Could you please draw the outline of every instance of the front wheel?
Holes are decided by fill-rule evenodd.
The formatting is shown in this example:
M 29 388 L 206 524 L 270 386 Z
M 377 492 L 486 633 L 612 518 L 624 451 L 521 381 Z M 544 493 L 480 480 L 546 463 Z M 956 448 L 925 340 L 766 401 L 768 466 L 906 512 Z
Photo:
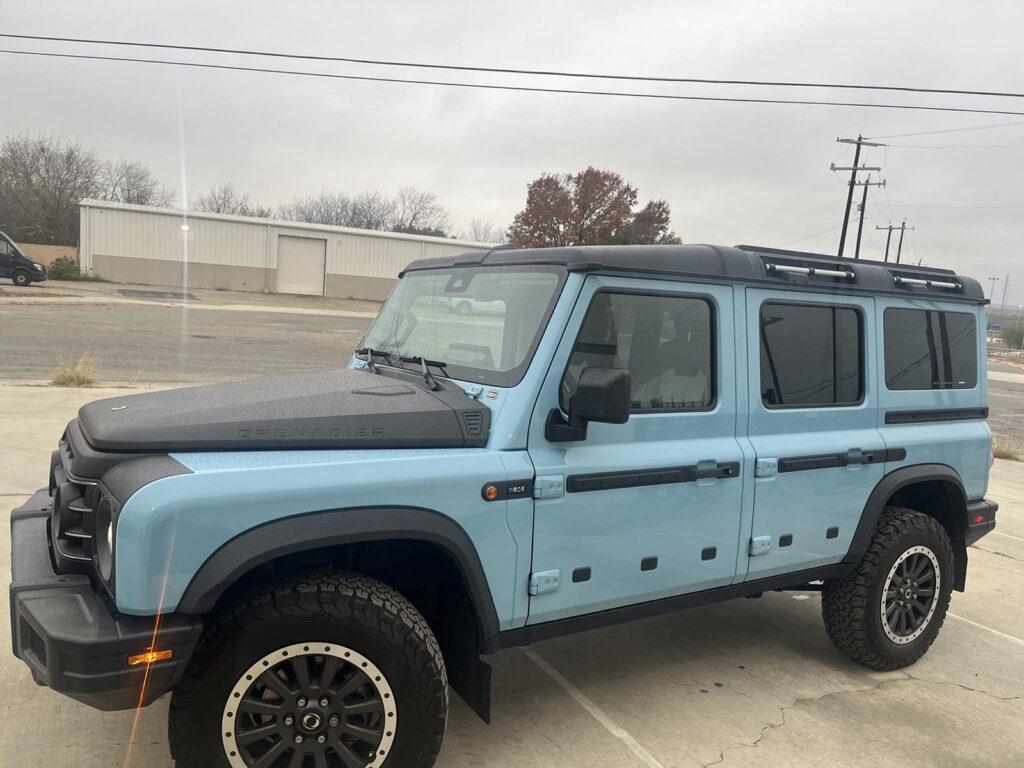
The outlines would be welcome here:
M 909 509 L 890 507 L 884 511 L 875 534 L 861 562 L 853 572 L 845 577 L 826 581 L 822 595 L 822 612 L 827 632 L 834 645 L 853 660 L 877 670 L 892 670 L 913 664 L 926 652 L 936 637 L 946 615 L 951 595 L 953 568 L 952 548 L 946 531 L 934 518 Z
M 20 270 L 15 272 L 12 278 L 13 283 L 17 286 L 22 287 L 30 286 L 32 282 L 31 275 L 26 271 Z
M 421 615 L 403 596 L 385 584 L 360 575 L 321 571 L 257 592 L 212 624 L 173 695 L 168 736 L 177 768 L 246 768 L 250 766 L 339 768 L 426 767 L 433 765 L 444 734 L 448 700 L 445 668 L 437 642 Z

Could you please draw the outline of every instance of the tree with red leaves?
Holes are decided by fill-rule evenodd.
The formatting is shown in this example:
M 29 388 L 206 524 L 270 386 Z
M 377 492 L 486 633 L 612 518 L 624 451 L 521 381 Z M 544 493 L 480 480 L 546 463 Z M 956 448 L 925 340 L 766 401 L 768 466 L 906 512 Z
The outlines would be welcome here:
M 616 173 L 591 167 L 574 175 L 545 173 L 528 185 L 526 206 L 515 218 L 508 232 L 509 241 L 520 247 L 548 247 L 574 245 L 680 243 L 679 239 L 669 230 L 670 212 L 668 203 L 663 200 L 652 200 L 640 210 L 634 210 L 637 200 L 637 190 Z

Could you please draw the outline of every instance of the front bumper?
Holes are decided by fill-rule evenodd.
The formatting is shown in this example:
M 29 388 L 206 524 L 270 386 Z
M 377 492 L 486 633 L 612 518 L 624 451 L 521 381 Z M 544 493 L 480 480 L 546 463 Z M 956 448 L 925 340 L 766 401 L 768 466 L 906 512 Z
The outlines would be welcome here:
M 998 509 L 998 503 L 989 499 L 982 499 L 977 501 L 967 502 L 967 525 L 965 537 L 965 545 L 970 546 L 996 527 L 996 513 Z
M 49 546 L 48 525 L 52 504 L 47 490 L 43 489 L 11 514 L 11 545 L 12 579 L 10 587 L 11 631 L 15 655 L 27 664 L 36 682 L 101 710 L 130 709 L 150 703 L 176 685 L 201 634 L 201 621 L 196 617 L 177 614 L 161 615 L 155 632 L 156 618 L 116 615 L 109 601 L 95 592 L 87 575 L 55 573 Z M 151 648 L 173 651 L 171 659 L 129 667 L 127 657 L 145 652 Z

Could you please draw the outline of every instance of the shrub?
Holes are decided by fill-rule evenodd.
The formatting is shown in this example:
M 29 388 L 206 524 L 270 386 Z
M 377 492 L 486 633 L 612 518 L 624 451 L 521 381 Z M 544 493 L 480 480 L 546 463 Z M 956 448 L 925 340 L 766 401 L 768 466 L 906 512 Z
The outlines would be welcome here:
M 90 386 L 95 385 L 96 358 L 89 354 L 82 354 L 70 361 L 62 360 L 53 371 L 51 375 L 51 382 L 58 386 L 69 386 L 73 387 Z
M 1024 461 L 1024 448 L 1015 440 L 997 434 L 993 439 L 993 451 L 995 458 L 1017 461 Z
M 1011 349 L 1017 350 L 1021 349 L 1022 341 L 1024 338 L 1024 323 L 1019 324 L 1015 322 L 1013 324 L 1009 324 L 1004 325 L 1001 334 L 1002 341 Z
M 59 256 L 52 262 L 47 271 L 47 277 L 51 279 L 60 280 L 75 280 L 80 279 L 81 275 L 77 260 L 69 256 Z

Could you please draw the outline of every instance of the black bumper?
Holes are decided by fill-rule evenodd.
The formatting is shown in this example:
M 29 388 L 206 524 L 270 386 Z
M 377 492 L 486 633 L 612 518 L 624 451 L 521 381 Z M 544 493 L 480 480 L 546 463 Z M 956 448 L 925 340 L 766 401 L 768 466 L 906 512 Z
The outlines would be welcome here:
M 965 545 L 970 546 L 995 528 L 996 522 L 996 513 L 998 509 L 998 503 L 987 498 L 967 503 L 967 525 L 965 539 Z
M 203 629 L 197 617 L 172 614 L 162 616 L 154 639 L 155 618 L 115 615 L 109 601 L 95 592 L 87 575 L 55 574 L 48 542 L 48 524 L 52 501 L 44 488 L 11 514 L 11 545 L 12 579 L 10 590 L 11 625 L 14 654 L 28 665 L 36 682 L 101 710 L 129 709 L 150 703 L 176 685 Z M 159 650 L 172 649 L 173 658 L 148 665 L 128 666 L 128 657 L 145 652 L 152 646 Z

